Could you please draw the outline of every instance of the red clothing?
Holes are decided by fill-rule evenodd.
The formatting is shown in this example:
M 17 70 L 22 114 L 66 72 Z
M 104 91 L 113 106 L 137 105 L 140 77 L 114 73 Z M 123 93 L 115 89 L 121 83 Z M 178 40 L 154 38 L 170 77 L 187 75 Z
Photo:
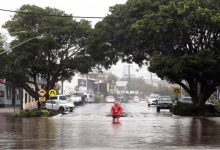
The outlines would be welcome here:
M 114 116 L 120 117 L 122 115 L 123 109 L 118 103 L 116 103 L 112 106 L 111 111 L 111 115 Z

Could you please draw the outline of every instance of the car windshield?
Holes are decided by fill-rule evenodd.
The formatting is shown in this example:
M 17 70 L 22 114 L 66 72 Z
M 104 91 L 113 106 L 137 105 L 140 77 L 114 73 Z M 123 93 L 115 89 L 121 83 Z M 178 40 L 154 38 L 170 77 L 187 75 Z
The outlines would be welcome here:
M 57 98 L 57 96 L 53 96 L 55 97 L 50 97 L 50 100 L 56 100 Z
M 192 101 L 191 98 L 192 97 L 185 97 L 181 99 L 187 101 Z
M 171 100 L 170 97 L 160 97 L 160 100 Z

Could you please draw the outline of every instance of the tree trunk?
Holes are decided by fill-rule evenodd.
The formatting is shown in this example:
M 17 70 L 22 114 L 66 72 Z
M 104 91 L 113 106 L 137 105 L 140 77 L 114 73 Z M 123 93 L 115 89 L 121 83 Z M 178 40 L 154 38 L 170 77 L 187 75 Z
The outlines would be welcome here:
M 195 107 L 196 108 L 200 108 L 204 107 L 206 102 L 208 99 L 216 89 L 215 86 L 207 85 L 206 82 L 192 82 L 194 83 L 189 83 L 190 90 L 189 94 L 192 98 L 193 104 Z

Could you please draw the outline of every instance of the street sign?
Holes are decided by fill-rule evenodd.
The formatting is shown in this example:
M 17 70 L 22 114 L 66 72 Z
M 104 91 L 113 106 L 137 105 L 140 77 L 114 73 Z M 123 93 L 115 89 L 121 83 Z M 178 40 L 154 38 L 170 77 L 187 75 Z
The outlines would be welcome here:
M 174 87 L 173 89 L 173 93 L 177 95 L 181 92 L 181 89 L 177 87 Z
M 44 89 L 40 89 L 38 92 L 38 93 L 41 97 L 45 96 L 46 92 Z
M 50 91 L 49 89 L 49 96 L 56 96 L 57 95 L 57 91 L 55 89 L 51 89 Z
M 39 97 L 39 101 L 41 102 L 45 102 L 46 100 L 46 98 L 44 97 Z

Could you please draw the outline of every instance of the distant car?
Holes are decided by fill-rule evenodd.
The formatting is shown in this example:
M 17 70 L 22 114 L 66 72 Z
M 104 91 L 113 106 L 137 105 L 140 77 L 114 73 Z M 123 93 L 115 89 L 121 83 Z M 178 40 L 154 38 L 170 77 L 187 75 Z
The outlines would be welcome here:
M 179 99 L 179 102 L 182 103 L 192 104 L 192 98 L 190 97 L 183 97 Z
M 51 110 L 56 110 L 62 112 L 69 111 L 73 111 L 73 110 L 75 106 L 73 104 L 65 102 L 66 101 L 54 100 L 47 100 L 45 104 L 45 108 Z
M 160 112 L 160 109 L 169 109 L 171 111 L 173 104 L 172 100 L 170 96 L 160 96 L 157 102 L 157 112 Z
M 158 100 L 159 100 L 160 95 L 158 94 L 151 94 L 148 99 L 148 106 L 150 107 L 152 105 L 156 105 Z
M 114 103 L 116 100 L 114 96 L 108 96 L 105 98 L 105 102 L 110 103 Z
M 193 104 L 192 99 L 191 97 L 183 97 L 179 99 L 179 103 L 189 104 Z M 214 106 L 214 104 L 209 102 L 207 102 L 204 104 Z
M 94 95 L 94 94 L 87 93 L 89 94 L 85 94 L 85 98 L 86 102 L 91 103 L 95 102 Z
M 140 102 L 140 100 L 138 96 L 134 96 L 133 101 L 136 102 Z
M 78 105 L 82 103 L 82 97 L 77 95 L 73 95 L 69 97 L 68 102 L 75 104 L 73 105 Z

